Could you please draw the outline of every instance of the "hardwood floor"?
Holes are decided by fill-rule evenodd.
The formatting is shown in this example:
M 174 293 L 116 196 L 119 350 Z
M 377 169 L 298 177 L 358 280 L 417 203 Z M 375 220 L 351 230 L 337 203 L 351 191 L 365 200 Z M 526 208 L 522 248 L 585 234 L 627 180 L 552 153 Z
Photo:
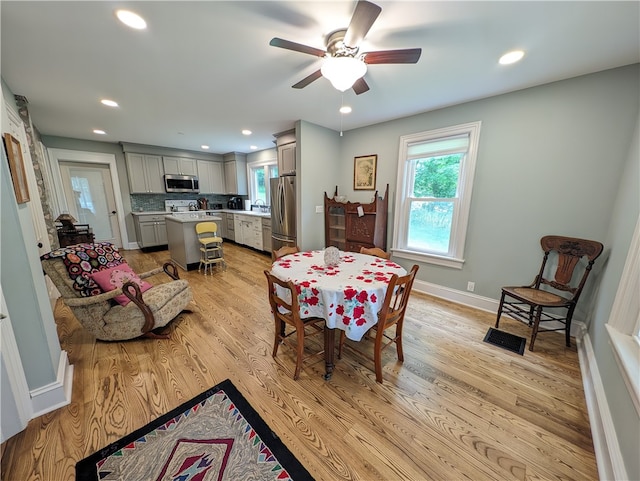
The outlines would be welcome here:
M 405 362 L 399 363 L 392 348 L 385 351 L 384 384 L 376 384 L 373 363 L 346 349 L 330 381 L 323 381 L 324 364 L 320 358 L 304 365 L 298 382 L 291 379 L 296 361 L 291 348 L 281 347 L 275 360 L 271 356 L 274 326 L 266 296 L 266 280 L 262 271 L 270 266 L 270 257 L 229 243 L 224 246 L 228 269 L 206 277 L 196 271 L 180 274 L 191 282 L 199 312 L 181 315 L 170 325 L 171 339 L 97 342 L 83 330 L 67 308 L 59 302 L 55 311 L 61 345 L 75 368 L 72 404 L 31 421 L 26 429 L 2 445 L 1 480 L 10 481 L 42 480 L 47 481 L 73 480 L 75 463 L 228 377 L 317 480 L 592 480 L 598 477 L 575 344 L 567 349 L 560 334 L 539 335 L 534 353 L 525 350 L 524 357 L 482 342 L 485 334 L 494 322 L 494 314 L 473 310 L 414 292 L 410 301 L 404 330 Z M 167 250 L 143 255 L 138 251 L 123 252 L 136 271 L 148 270 L 169 258 Z M 507 319 L 500 328 L 529 339 L 528 327 Z M 154 282 L 166 282 L 162 274 Z

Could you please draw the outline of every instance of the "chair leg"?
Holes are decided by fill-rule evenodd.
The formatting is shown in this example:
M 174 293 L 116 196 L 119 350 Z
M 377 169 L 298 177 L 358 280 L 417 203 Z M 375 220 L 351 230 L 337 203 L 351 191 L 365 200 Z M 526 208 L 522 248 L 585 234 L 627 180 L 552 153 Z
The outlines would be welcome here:
M 402 341 L 403 319 L 401 319 L 396 326 L 396 336 L 395 340 L 398 360 L 402 362 L 404 361 L 403 348 Z
M 542 308 L 543 307 L 537 307 L 535 310 L 535 317 L 533 321 L 533 324 L 531 338 L 529 348 L 530 351 L 533 351 L 534 344 L 537 336 L 539 325 Z
M 499 326 L 499 323 L 502 311 L 505 298 L 505 293 L 503 292 L 501 296 L 501 301 L 500 299 L 499 307 L 497 313 L 496 321 L 495 326 L 496 330 Z
M 384 330 L 381 327 L 376 334 L 374 349 L 374 359 L 376 379 L 377 383 L 382 383 L 382 342 Z
M 297 339 L 296 362 L 296 366 L 295 373 L 293 379 L 296 380 L 298 379 L 301 370 L 304 351 L 304 338 L 305 334 L 304 332 L 304 328 L 297 330 Z
M 280 323 L 276 322 L 275 331 L 274 345 L 272 355 L 272 357 L 275 357 L 277 353 L 279 345 L 284 334 L 284 322 L 280 321 Z
M 345 332 L 341 330 L 340 331 L 340 336 L 338 350 L 338 359 L 341 359 L 342 355 L 343 346 L 345 341 Z
M 570 338 L 570 328 L 573 314 L 575 306 L 571 306 L 568 311 L 567 316 L 565 323 L 565 329 L 566 347 L 571 347 Z

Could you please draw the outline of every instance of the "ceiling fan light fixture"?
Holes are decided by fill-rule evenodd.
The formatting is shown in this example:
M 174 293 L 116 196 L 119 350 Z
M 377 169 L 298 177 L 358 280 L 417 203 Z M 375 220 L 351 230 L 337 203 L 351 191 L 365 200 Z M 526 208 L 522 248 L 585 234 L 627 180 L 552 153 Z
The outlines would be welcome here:
M 326 57 L 322 65 L 321 70 L 322 75 L 329 80 L 336 89 L 343 92 L 351 88 L 356 81 L 365 75 L 367 70 L 367 66 L 363 60 L 353 57 Z

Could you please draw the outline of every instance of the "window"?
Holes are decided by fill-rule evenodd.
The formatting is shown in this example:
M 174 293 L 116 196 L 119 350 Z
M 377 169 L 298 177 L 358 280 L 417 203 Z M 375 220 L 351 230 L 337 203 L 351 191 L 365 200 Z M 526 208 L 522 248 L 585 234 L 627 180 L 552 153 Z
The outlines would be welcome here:
M 399 161 L 393 247 L 394 255 L 420 261 L 461 268 L 464 261 L 463 257 L 480 128 L 480 122 L 467 124 L 404 136 L 400 137 Z
M 249 166 L 249 174 L 250 196 L 251 200 L 255 203 L 259 199 L 264 201 L 265 205 L 269 205 L 270 201 L 270 192 L 268 179 L 278 177 L 278 170 L 275 158 L 273 161 L 254 163 Z

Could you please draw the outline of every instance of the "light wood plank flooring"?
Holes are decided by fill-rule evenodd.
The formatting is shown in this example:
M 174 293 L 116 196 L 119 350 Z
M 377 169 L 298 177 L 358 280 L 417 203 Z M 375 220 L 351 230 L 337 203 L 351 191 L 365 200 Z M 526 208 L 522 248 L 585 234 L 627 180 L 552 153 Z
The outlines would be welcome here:
M 405 363 L 398 363 L 393 348 L 385 351 L 384 384 L 376 384 L 372 362 L 347 349 L 329 381 L 323 381 L 324 365 L 320 357 L 304 365 L 299 381 L 293 381 L 294 353 L 284 345 L 275 360 L 271 356 L 274 327 L 266 296 L 266 281 L 262 271 L 270 266 L 269 256 L 228 243 L 224 246 L 228 269 L 206 277 L 196 271 L 182 274 L 192 285 L 199 312 L 181 315 L 170 327 L 171 339 L 99 343 L 83 330 L 67 308 L 59 302 L 55 312 L 61 344 L 75 367 L 72 404 L 31 421 L 26 429 L 3 444 L 1 465 L 2 481 L 53 481 L 74 480 L 74 463 L 228 377 L 317 480 L 597 480 L 597 471 L 576 348 L 565 349 L 562 334 L 539 335 L 535 352 L 520 356 L 481 341 L 494 320 L 494 315 L 413 293 L 405 324 Z M 168 251 L 145 254 L 128 250 L 124 255 L 139 273 L 168 260 Z M 528 328 L 514 321 L 502 321 L 501 329 L 529 338 Z M 166 282 L 162 274 L 153 281 Z

